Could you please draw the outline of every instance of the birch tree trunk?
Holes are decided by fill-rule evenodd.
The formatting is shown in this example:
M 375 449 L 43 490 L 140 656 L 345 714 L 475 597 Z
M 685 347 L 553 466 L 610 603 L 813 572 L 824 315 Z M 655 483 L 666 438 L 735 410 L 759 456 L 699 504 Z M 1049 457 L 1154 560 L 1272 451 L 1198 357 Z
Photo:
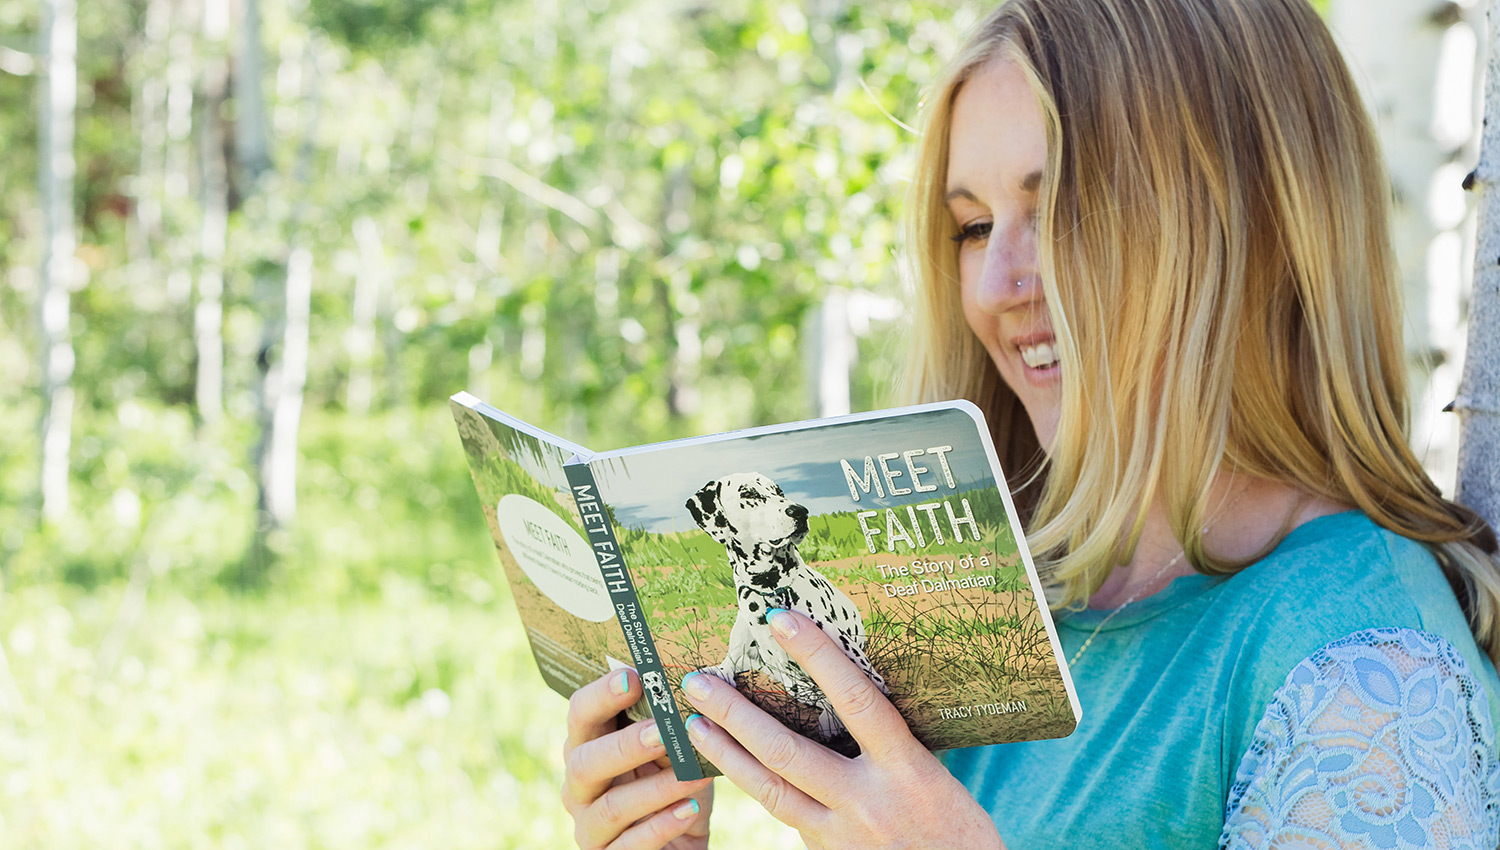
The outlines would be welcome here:
M 170 29 L 171 12 L 168 0 L 149 0 L 144 11 L 141 43 L 135 64 L 140 84 L 133 93 L 131 104 L 140 154 L 133 199 L 130 239 L 131 260 L 138 267 L 139 281 L 157 281 L 160 276 L 156 268 L 156 249 L 162 237 L 164 161 L 167 134 L 166 125 L 167 85 L 162 58 L 166 51 L 165 45 Z
M 194 312 L 194 331 L 197 360 L 195 387 L 196 405 L 201 422 L 212 424 L 221 418 L 223 406 L 223 379 L 224 359 L 222 333 L 223 264 L 226 248 L 229 187 L 222 110 L 227 96 L 228 74 L 227 59 L 221 54 L 228 31 L 227 0 L 205 0 L 203 22 L 205 49 L 209 57 L 203 72 L 203 91 L 198 139 L 199 144 L 201 215 L 198 297 Z
M 286 311 L 277 389 L 271 422 L 269 450 L 265 464 L 266 505 L 275 529 L 285 528 L 294 521 L 296 513 L 296 488 L 298 453 L 298 435 L 308 367 L 310 300 L 313 265 L 312 252 L 300 247 L 291 252 L 287 265 L 285 300 Z
M 192 136 L 196 95 L 194 82 L 197 34 L 197 0 L 174 0 L 170 33 L 167 38 L 165 144 L 162 177 L 162 188 L 165 201 L 163 224 L 167 299 L 174 304 L 188 305 L 191 301 L 193 289 L 192 264 L 197 253 L 192 225 L 185 220 L 182 211 L 190 203 L 191 171 L 194 156 Z
M 235 168 L 231 190 L 241 206 L 258 192 L 271 165 L 262 79 L 263 69 L 263 46 L 260 39 L 258 0 L 242 0 L 240 25 L 235 48 L 232 87 L 235 115 Z M 253 284 L 252 302 L 262 319 L 262 335 L 256 358 L 260 436 L 252 452 L 252 461 L 258 472 L 256 521 L 249 550 L 241 565 L 241 585 L 248 586 L 258 583 L 271 569 L 274 556 L 271 540 L 275 527 L 269 508 L 269 491 L 265 479 L 265 461 L 269 436 L 266 412 L 275 392 L 271 366 L 275 334 L 279 327 L 273 284 L 267 274 L 257 270 Z M 269 220 L 257 222 L 257 226 L 270 226 Z
M 1490 47 L 1484 103 L 1485 122 L 1478 166 L 1470 183 L 1479 195 L 1479 219 L 1473 292 L 1471 296 L 1466 357 L 1459 394 L 1453 405 L 1460 418 L 1457 500 L 1474 509 L 1494 527 L 1500 527 L 1500 210 L 1495 199 L 1500 180 L 1500 48 L 1500 9 L 1490 5 L 1488 35 Z
M 67 512 L 69 498 L 69 462 L 74 393 L 71 381 L 75 357 L 70 334 L 70 291 L 74 284 L 76 240 L 74 224 L 73 189 L 75 162 L 73 151 L 75 111 L 77 96 L 76 64 L 77 26 L 75 0 L 49 0 L 43 5 L 40 48 L 44 57 L 39 113 L 39 190 L 44 216 L 44 244 L 41 262 L 38 311 L 42 374 L 41 456 L 40 473 L 41 516 L 44 523 L 55 523 Z
M 1391 179 L 1394 198 L 1392 229 L 1404 290 L 1412 439 L 1428 470 L 1445 492 L 1453 492 L 1451 472 L 1455 455 L 1456 424 L 1441 411 L 1456 389 L 1457 369 L 1442 364 L 1460 355 L 1454 349 L 1462 323 L 1451 304 L 1457 304 L 1463 276 L 1465 206 L 1460 185 L 1463 168 L 1454 161 L 1471 144 L 1474 41 L 1470 29 L 1468 42 L 1454 36 L 1459 17 L 1448 0 L 1332 0 L 1327 14 L 1376 122 Z
M 271 168 L 271 162 L 265 103 L 262 85 L 264 50 L 260 37 L 259 0 L 242 0 L 242 17 L 233 80 L 233 94 L 235 102 L 235 153 L 242 196 L 253 195 L 260 176 Z
M 852 410 L 851 375 L 856 365 L 858 346 L 851 322 L 851 299 L 859 296 L 836 281 L 824 281 L 823 295 L 817 307 L 808 313 L 803 323 L 808 384 L 816 416 L 825 417 L 846 414 Z M 828 78 L 822 87 L 826 98 L 835 102 L 850 81 L 837 42 L 837 23 L 845 12 L 846 0 L 806 0 L 807 15 L 816 55 L 827 68 Z
M 284 229 L 292 249 L 285 262 L 285 275 L 279 313 L 275 308 L 275 298 L 262 299 L 265 322 L 258 362 L 262 377 L 259 411 L 260 437 L 253 453 L 258 473 L 257 521 L 245 576 L 247 584 L 261 583 L 275 562 L 279 546 L 276 538 L 295 521 L 299 430 L 308 363 L 310 296 L 314 260 L 310 251 L 298 245 L 305 203 L 294 205 Z M 290 93 L 304 103 L 304 116 L 298 155 L 291 186 L 304 186 L 308 183 L 320 105 L 318 87 L 318 46 L 314 40 L 303 47 L 300 91 Z
M 828 287 L 819 305 L 809 313 L 802 329 L 806 343 L 804 347 L 815 414 L 821 418 L 851 413 L 852 403 L 850 376 L 856 361 L 858 349 L 849 318 L 849 293 L 841 287 Z
M 698 406 L 697 376 L 701 349 L 697 320 L 685 315 L 684 302 L 693 303 L 696 310 L 695 300 L 685 290 L 686 279 L 663 268 L 665 257 L 658 256 L 652 284 L 654 306 L 660 311 L 666 334 L 659 342 L 663 346 L 668 381 L 666 400 L 668 416 L 674 420 L 696 413 Z M 659 231 L 667 240 L 680 236 L 690 225 L 694 191 L 688 166 L 684 165 L 672 170 L 665 181 Z

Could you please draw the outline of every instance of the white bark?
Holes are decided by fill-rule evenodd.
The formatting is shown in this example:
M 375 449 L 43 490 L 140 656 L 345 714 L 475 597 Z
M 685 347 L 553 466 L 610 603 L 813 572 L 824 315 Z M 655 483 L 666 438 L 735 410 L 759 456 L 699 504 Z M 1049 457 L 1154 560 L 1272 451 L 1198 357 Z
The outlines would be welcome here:
M 1464 40 L 1447 0 L 1332 0 L 1328 16 L 1377 124 L 1392 181 L 1395 201 L 1392 226 L 1405 297 L 1407 354 L 1413 441 L 1428 470 L 1445 492 L 1451 492 L 1457 423 L 1441 411 L 1456 389 L 1456 368 L 1441 365 L 1461 355 L 1455 349 L 1462 325 L 1454 305 L 1463 282 L 1462 262 L 1465 207 L 1460 186 L 1462 168 L 1452 162 L 1472 136 L 1473 39 Z
M 288 528 L 294 520 L 296 512 L 296 476 L 298 457 L 298 435 L 308 364 L 310 298 L 313 266 L 312 255 L 306 248 L 296 247 L 290 253 L 286 265 L 280 357 L 272 375 L 268 375 L 265 395 L 268 433 L 262 437 L 266 452 L 261 467 L 261 501 L 272 530 Z M 304 186 L 309 178 L 314 141 L 320 109 L 318 56 L 316 43 L 310 43 L 303 58 L 306 87 L 301 93 L 305 106 L 305 117 L 293 185 Z M 294 245 L 299 241 L 303 206 L 297 206 L 287 227 Z
M 192 136 L 195 95 L 194 89 L 195 31 L 190 0 L 177 0 L 170 34 L 167 39 L 166 94 L 166 140 L 163 179 L 162 185 L 169 209 L 181 209 L 183 201 L 190 197 L 190 168 L 192 161 Z M 190 256 L 185 243 L 177 243 L 175 238 L 168 251 L 173 275 L 180 280 L 175 297 L 185 302 L 191 295 L 191 274 L 187 267 Z M 174 237 L 179 229 L 187 229 L 168 219 L 169 233 Z
M 1489 15 L 1489 53 L 1485 101 L 1485 122 L 1478 166 L 1474 175 L 1474 186 L 1479 195 L 1480 208 L 1474 283 L 1470 306 L 1467 352 L 1459 394 L 1453 405 L 1462 425 L 1457 464 L 1458 477 L 1457 500 L 1471 507 L 1495 527 L 1500 527 L 1500 207 L 1496 203 L 1496 193 L 1500 183 L 1500 49 L 1500 12 L 1492 4 Z
M 852 404 L 850 378 L 857 356 L 857 343 L 849 323 L 847 290 L 830 287 L 817 308 L 811 312 L 804 327 L 807 343 L 805 354 L 810 371 L 810 383 L 817 417 L 829 417 L 850 413 Z
M 256 280 L 256 303 L 264 326 L 257 361 L 261 377 L 259 392 L 259 439 L 253 451 L 258 474 L 257 522 L 245 562 L 244 581 L 250 584 L 262 582 L 277 558 L 280 545 L 275 538 L 295 521 L 299 426 L 307 371 L 310 295 L 313 264 L 311 252 L 298 245 L 305 202 L 295 203 L 284 229 L 293 248 L 285 260 L 286 273 L 279 301 L 273 290 L 274 283 L 264 276 Z M 288 56 L 282 61 L 302 61 L 303 69 L 297 80 L 306 81 L 304 90 L 283 90 L 283 96 L 304 103 L 304 119 L 296 167 L 286 190 L 307 185 L 320 106 L 316 44 L 307 44 L 300 58 Z M 256 189 L 254 152 L 241 150 L 241 172 L 247 177 L 247 189 Z M 247 38 L 242 49 L 241 69 L 258 61 L 246 61 L 246 56 L 259 48 Z M 240 106 L 264 113 L 264 105 Z M 253 9 L 253 0 L 247 0 L 247 18 Z M 269 168 L 268 156 L 261 165 Z M 253 95 L 261 96 L 257 86 Z
M 167 96 L 167 87 L 160 60 L 170 28 L 170 9 L 168 0 L 150 0 L 145 9 L 141 47 L 133 64 L 140 79 L 139 86 L 132 99 L 132 108 L 140 151 L 138 173 L 134 182 L 133 228 L 129 238 L 132 262 L 138 264 L 139 280 L 156 281 L 160 276 L 155 267 L 155 247 L 161 238 L 163 210 L 163 171 L 167 133 L 165 120 Z
M 666 349 L 668 386 L 666 400 L 669 416 L 676 418 L 696 413 L 700 398 L 697 386 L 701 348 L 698 320 L 688 312 L 696 313 L 696 298 L 686 289 L 686 277 L 677 274 L 658 260 L 655 279 L 652 285 L 654 305 L 660 312 L 668 335 L 660 342 Z M 659 230 L 663 234 L 681 234 L 690 227 L 694 193 L 691 175 L 684 166 L 673 170 L 665 181 Z
M 468 377 L 465 388 L 472 394 L 481 398 L 489 398 L 490 387 L 488 374 L 493 364 L 494 345 L 488 337 L 470 347 L 468 355 Z
M 809 382 L 817 415 L 823 417 L 847 414 L 852 410 L 851 376 L 858 361 L 858 340 L 871 334 L 876 324 L 886 328 L 906 314 L 907 308 L 902 300 L 858 290 L 830 287 L 818 308 L 810 313 L 804 329 L 806 361 L 810 367 Z
M 40 474 L 41 511 L 44 522 L 56 522 L 67 512 L 69 497 L 69 461 L 74 393 L 71 383 L 75 357 L 70 335 L 70 294 L 76 280 L 73 192 L 75 165 L 73 150 L 77 85 L 76 72 L 77 25 L 75 0 L 48 0 L 43 7 L 41 36 L 44 71 L 38 116 L 40 125 L 39 188 L 45 226 L 38 308 L 42 373 L 41 463 Z
M 296 512 L 296 479 L 298 455 L 298 435 L 308 364 L 310 297 L 313 264 L 311 252 L 299 247 L 289 256 L 286 283 L 286 318 L 282 343 L 280 373 L 272 422 L 268 467 L 267 508 L 277 527 L 286 527 L 294 520 Z
M 222 0 L 207 0 L 204 9 L 204 36 L 213 57 L 206 64 L 203 74 L 204 92 L 199 134 L 200 189 L 202 218 L 200 232 L 200 267 L 197 302 L 194 313 L 194 327 L 197 362 L 195 397 L 198 413 L 204 423 L 214 423 L 222 417 L 224 358 L 222 332 L 223 265 L 226 248 L 229 186 L 221 111 L 226 96 L 228 69 L 226 60 L 217 54 L 227 33 L 227 4 Z
M 243 9 L 233 82 L 233 90 L 236 106 L 235 139 L 236 155 L 240 170 L 240 178 L 245 184 L 243 195 L 253 194 L 253 185 L 272 165 L 262 79 L 264 55 L 260 34 L 259 0 L 243 0 Z

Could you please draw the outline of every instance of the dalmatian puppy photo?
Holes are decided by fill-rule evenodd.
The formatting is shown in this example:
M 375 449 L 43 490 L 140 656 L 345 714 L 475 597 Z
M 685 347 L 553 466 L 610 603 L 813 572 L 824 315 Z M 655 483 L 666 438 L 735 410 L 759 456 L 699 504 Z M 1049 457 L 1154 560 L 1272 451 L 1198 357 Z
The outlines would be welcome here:
M 791 502 L 773 480 L 758 473 L 737 473 L 709 482 L 685 503 L 695 522 L 727 550 L 736 585 L 738 612 L 731 631 L 726 657 L 721 664 L 700 669 L 735 685 L 736 674 L 760 669 L 785 688 L 794 700 L 819 710 L 818 733 L 827 742 L 845 730 L 822 691 L 781 648 L 772 635 L 765 616 L 769 607 L 796 610 L 818 623 L 884 694 L 890 695 L 887 686 L 865 656 L 866 633 L 860 612 L 850 598 L 804 562 L 796 546 L 808 534 L 807 507 Z

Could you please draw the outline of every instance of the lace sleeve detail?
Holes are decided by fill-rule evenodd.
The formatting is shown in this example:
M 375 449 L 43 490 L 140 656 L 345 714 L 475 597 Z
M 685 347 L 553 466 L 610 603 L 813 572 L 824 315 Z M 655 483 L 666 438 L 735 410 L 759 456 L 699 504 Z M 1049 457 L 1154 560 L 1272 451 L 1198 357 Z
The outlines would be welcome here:
M 1500 775 L 1486 695 L 1459 652 L 1442 637 L 1409 629 L 1387 628 L 1356 632 L 1323 647 L 1294 668 L 1271 701 L 1240 764 L 1228 798 L 1220 848 L 1495 848 L 1500 842 Z

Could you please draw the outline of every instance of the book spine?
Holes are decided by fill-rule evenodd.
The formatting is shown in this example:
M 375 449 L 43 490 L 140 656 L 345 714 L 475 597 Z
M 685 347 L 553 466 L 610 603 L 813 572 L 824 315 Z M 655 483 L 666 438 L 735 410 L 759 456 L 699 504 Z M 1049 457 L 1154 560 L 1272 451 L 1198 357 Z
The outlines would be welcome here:
M 683 781 L 701 778 L 703 774 L 694 750 L 689 742 L 686 729 L 631 579 L 618 546 L 614 530 L 600 498 L 592 471 L 586 463 L 570 463 L 564 467 L 573 495 L 625 637 L 630 652 L 677 779 Z

